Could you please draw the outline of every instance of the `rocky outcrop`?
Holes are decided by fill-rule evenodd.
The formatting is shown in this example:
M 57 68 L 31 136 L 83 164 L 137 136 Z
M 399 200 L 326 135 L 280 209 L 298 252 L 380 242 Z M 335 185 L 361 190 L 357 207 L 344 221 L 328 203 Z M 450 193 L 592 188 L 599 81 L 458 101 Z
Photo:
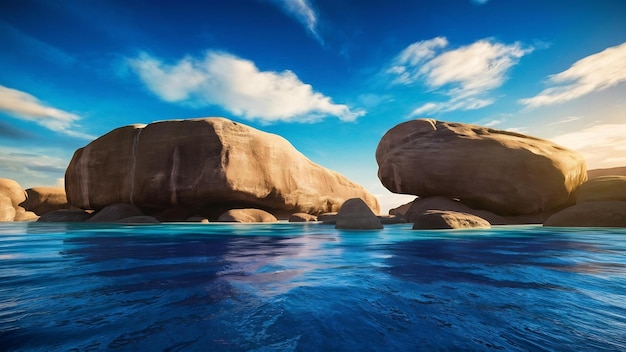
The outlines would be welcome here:
M 393 216 L 406 218 L 406 214 L 412 205 L 414 201 L 419 199 L 420 198 L 416 198 L 415 200 L 404 204 L 397 207 L 389 210 L 388 214 Z
M 626 176 L 599 176 L 584 183 L 576 190 L 576 202 L 580 203 L 592 201 L 604 201 L 609 200 L 626 201 Z
M 20 205 L 29 211 L 31 211 L 38 215 L 42 215 L 49 212 L 64 209 L 69 209 L 70 207 L 66 197 L 65 190 L 59 187 L 34 187 L 26 190 L 27 195 L 27 199 L 22 203 Z
M 93 215 L 83 210 L 77 210 L 63 209 L 60 210 L 49 212 L 39 217 L 38 222 L 84 222 L 90 218 Z
M 11 179 L 0 178 L 0 221 L 6 222 L 15 221 L 34 221 L 38 219 L 37 215 L 30 211 L 25 210 L 21 205 L 26 199 L 26 193 L 22 187 L 15 181 Z
M 429 210 L 418 215 L 415 218 L 413 229 L 453 229 L 476 228 L 490 228 L 491 224 L 486 220 L 475 215 L 459 212 L 449 211 Z
M 580 154 L 544 140 L 506 131 L 502 131 L 468 124 L 443 122 L 430 119 L 419 119 L 397 125 L 385 134 L 377 147 L 376 156 L 379 167 L 378 176 L 385 187 L 396 193 L 412 194 L 421 197 L 440 196 L 459 199 L 472 208 L 487 210 L 500 215 L 533 214 L 561 207 L 572 202 L 572 192 L 587 179 L 585 162 Z
M 144 215 L 140 209 L 133 205 L 124 203 L 116 203 L 107 206 L 102 209 L 89 218 L 86 222 L 101 222 L 115 222 L 122 219 L 137 216 L 142 216 Z
M 581 203 L 563 210 L 553 215 L 545 221 L 544 226 L 565 227 L 626 227 L 626 202 L 620 201 L 591 201 Z
M 251 223 L 255 223 L 259 222 L 266 223 L 272 223 L 278 221 L 276 217 L 269 213 L 263 210 L 259 209 L 233 209 L 228 211 L 224 213 L 218 218 L 218 222 L 228 222 Z
M 626 176 L 626 166 L 622 167 L 607 168 L 588 170 L 588 179 L 593 179 L 597 177 L 604 176 Z
M 288 218 L 294 211 L 315 214 L 337 210 L 346 199 L 357 197 L 363 198 L 372 210 L 379 212 L 378 200 L 363 188 L 337 173 L 317 165 L 300 153 L 285 139 L 223 118 L 205 118 L 201 119 L 166 121 L 121 127 L 110 132 L 76 151 L 67 169 L 65 182 L 68 200 L 71 205 L 84 209 L 100 209 L 110 204 L 119 202 L 133 204 L 143 209 L 164 209 L 180 206 L 200 206 L 227 205 L 231 208 L 248 207 L 261 208 Z
M 312 222 L 318 221 L 318 220 L 317 216 L 305 213 L 294 213 L 289 217 L 288 221 L 291 222 Z
M 359 198 L 353 198 L 346 201 L 341 207 L 336 217 L 335 229 L 382 229 L 383 227 L 381 222 L 363 200 Z

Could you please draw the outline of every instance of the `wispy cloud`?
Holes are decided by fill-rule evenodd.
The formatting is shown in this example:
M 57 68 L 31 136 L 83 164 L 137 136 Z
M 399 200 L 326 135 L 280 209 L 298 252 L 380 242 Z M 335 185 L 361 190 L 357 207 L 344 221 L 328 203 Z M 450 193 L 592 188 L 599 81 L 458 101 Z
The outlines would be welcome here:
M 578 61 L 566 70 L 557 74 L 549 76 L 548 82 L 550 86 L 532 98 L 521 99 L 520 102 L 530 108 L 561 103 L 572 100 L 596 91 L 601 91 L 626 81 L 626 43 L 608 48 L 598 53 L 586 57 Z
M 471 2 L 477 5 L 482 5 L 486 4 L 489 0 L 471 0 Z
M 171 66 L 145 53 L 127 61 L 132 69 L 152 92 L 165 101 L 200 106 L 218 105 L 238 116 L 251 120 L 259 120 L 266 123 L 278 121 L 297 122 L 316 122 L 327 116 L 335 116 L 344 121 L 353 121 L 365 114 L 364 110 L 353 111 L 346 105 L 333 103 L 331 98 L 313 90 L 312 86 L 304 83 L 292 72 L 288 70 L 282 72 L 260 71 L 253 62 L 226 53 L 210 51 L 204 58 L 198 59 L 187 56 Z
M 5 48 L 11 48 L 12 51 L 19 51 L 38 58 L 65 66 L 69 66 L 74 64 L 78 61 L 72 56 L 60 49 L 54 46 L 33 37 L 10 25 L 5 22 L 0 20 L 0 33 L 2 33 L 2 40 Z
M 626 123 L 621 124 L 601 124 L 590 126 L 579 131 L 558 135 L 548 139 L 558 144 L 580 152 L 585 158 L 587 162 L 588 168 L 596 168 L 613 167 L 626 165 L 626 138 Z
M 0 110 L 11 116 L 21 119 L 31 121 L 43 126 L 53 131 L 59 132 L 74 137 L 88 139 L 92 139 L 95 137 L 76 130 L 75 122 L 81 119 L 78 115 L 49 106 L 45 104 L 32 95 L 25 92 L 10 88 L 0 85 Z
M 546 125 L 546 127 L 555 126 L 553 125 L 558 125 L 575 121 L 579 120 L 583 117 L 577 116 L 570 116 L 550 123 Z
M 318 15 L 307 0 L 271 0 L 276 4 L 284 11 L 305 26 L 308 32 L 312 34 L 317 41 L 321 44 L 324 44 L 318 30 Z
M 449 43 L 445 37 L 437 37 L 432 39 L 413 43 L 396 56 L 386 73 L 392 76 L 394 84 L 412 85 L 419 82 L 432 91 L 437 91 L 450 98 L 443 102 L 429 102 L 414 110 L 410 116 L 431 113 L 444 112 L 458 110 L 472 110 L 481 108 L 492 104 L 495 100 L 487 95 L 490 91 L 501 86 L 507 78 L 508 70 L 519 62 L 521 57 L 533 51 L 531 46 L 526 47 L 518 42 L 509 45 L 497 42 L 492 39 L 483 39 L 469 45 L 449 50 L 445 50 Z
M 0 146 L 0 173 L 5 177 L 12 178 L 19 182 L 21 186 L 26 188 L 41 185 L 53 185 L 57 183 L 57 179 L 63 177 L 69 160 L 56 156 L 46 155 L 51 152 L 49 149 L 45 151 L 34 151 L 26 153 L 21 149 Z

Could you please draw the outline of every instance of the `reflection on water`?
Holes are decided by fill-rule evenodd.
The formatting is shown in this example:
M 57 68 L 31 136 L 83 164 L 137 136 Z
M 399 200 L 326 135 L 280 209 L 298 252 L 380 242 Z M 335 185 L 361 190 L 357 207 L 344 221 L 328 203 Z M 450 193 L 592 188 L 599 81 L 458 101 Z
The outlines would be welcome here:
M 617 351 L 626 349 L 626 234 L 619 229 L 598 230 L 548 229 L 530 226 L 461 231 L 411 231 L 409 225 L 393 225 L 379 231 L 343 231 L 321 224 L 96 225 L 95 224 L 0 224 L 0 341 L 6 350 L 214 350 L 238 351 L 259 350 L 495 350 L 598 350 Z

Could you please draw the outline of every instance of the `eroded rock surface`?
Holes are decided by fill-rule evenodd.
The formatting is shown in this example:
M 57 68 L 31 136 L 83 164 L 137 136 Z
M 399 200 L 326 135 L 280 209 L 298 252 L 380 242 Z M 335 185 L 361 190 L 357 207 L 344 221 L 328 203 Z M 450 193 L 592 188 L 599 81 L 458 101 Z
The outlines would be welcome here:
M 66 184 L 67 198 L 71 205 L 84 209 L 99 209 L 114 203 L 129 203 L 144 209 L 163 209 L 185 206 L 205 206 L 228 204 L 230 208 L 241 207 L 263 208 L 275 214 L 284 213 L 286 217 L 295 212 L 314 214 L 337 211 L 346 199 L 361 197 L 373 211 L 379 212 L 378 200 L 368 192 L 342 175 L 314 163 L 299 152 L 286 139 L 222 118 L 204 118 L 200 119 L 164 121 L 143 125 L 126 126 L 114 130 L 76 151 L 66 171 Z
M 422 213 L 415 217 L 413 229 L 453 229 L 476 228 L 490 228 L 491 224 L 486 220 L 475 215 L 459 212 L 451 211 L 429 210 Z
M 354 198 L 346 201 L 341 207 L 336 216 L 335 228 L 340 229 L 382 229 L 383 227 L 381 222 L 363 200 L 359 198 Z

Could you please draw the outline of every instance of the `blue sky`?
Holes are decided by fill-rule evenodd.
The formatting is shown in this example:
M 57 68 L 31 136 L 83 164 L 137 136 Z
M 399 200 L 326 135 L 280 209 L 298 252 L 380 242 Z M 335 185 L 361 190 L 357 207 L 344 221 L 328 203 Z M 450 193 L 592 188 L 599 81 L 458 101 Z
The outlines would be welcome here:
M 441 0 L 419 1 L 383 0 L 333 0 L 73 1 L 0 0 L 0 176 L 17 180 L 24 187 L 58 184 L 75 149 L 119 126 L 167 119 L 223 116 L 284 137 L 309 158 L 356 181 L 378 196 L 384 210 L 413 198 L 392 195 L 379 184 L 374 153 L 382 134 L 398 123 L 420 117 L 479 124 L 547 138 L 583 153 L 590 168 L 626 166 L 626 1 L 530 0 Z

